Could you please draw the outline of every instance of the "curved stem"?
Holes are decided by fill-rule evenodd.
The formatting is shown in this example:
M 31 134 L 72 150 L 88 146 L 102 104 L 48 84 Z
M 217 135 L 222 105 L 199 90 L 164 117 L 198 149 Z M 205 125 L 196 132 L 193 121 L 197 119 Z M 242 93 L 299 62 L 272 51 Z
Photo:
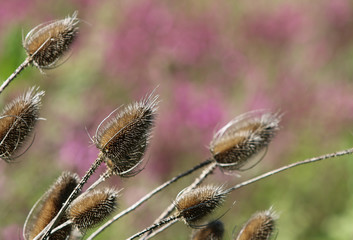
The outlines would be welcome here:
M 225 189 L 225 194 L 229 193 L 237 189 L 245 186 L 263 179 L 265 178 L 294 167 L 315 162 L 327 159 L 341 156 L 353 153 L 353 148 L 333 153 L 327 154 L 321 156 L 315 157 L 301 161 L 290 164 L 279 168 L 268 172 L 256 177 L 238 184 L 233 187 L 226 190 Z
M 156 188 L 149 193 L 143 197 L 137 202 L 128 208 L 118 214 L 104 224 L 88 237 L 87 240 L 91 240 L 113 223 L 123 216 L 130 212 L 134 210 L 138 207 L 143 203 L 149 199 L 154 195 L 159 192 L 166 187 L 175 182 L 179 179 L 188 175 L 197 170 L 214 162 L 214 160 L 213 159 L 209 159 L 205 161 L 196 166 L 189 170 L 175 177 Z
M 32 57 L 27 57 L 21 65 L 6 79 L 0 87 L 0 95 L 4 89 L 9 85 L 12 80 L 16 78 L 16 76 L 32 62 Z

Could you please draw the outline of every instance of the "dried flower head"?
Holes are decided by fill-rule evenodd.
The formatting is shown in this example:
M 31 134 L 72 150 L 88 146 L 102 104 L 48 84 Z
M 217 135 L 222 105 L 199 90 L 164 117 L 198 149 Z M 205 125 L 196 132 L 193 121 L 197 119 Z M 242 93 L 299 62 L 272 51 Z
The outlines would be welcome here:
M 222 222 L 218 220 L 208 223 L 205 228 L 203 228 L 195 230 L 194 231 L 191 238 L 193 240 L 219 240 L 223 239 L 224 231 L 224 226 Z
M 108 167 L 114 173 L 121 176 L 128 176 L 132 174 L 141 161 L 149 141 L 156 114 L 158 96 L 154 96 L 153 93 L 139 102 L 127 106 L 121 111 L 109 122 L 102 127 L 98 127 L 95 138 L 95 144 L 105 158 L 105 161 Z
M 275 226 L 275 222 L 278 218 L 278 217 L 271 208 L 269 210 L 262 212 L 255 213 L 242 228 L 237 237 L 236 240 L 267 240 L 271 239 L 276 228 Z
M 29 137 L 31 132 L 34 128 L 36 123 L 39 118 L 39 112 L 41 105 L 41 99 L 44 94 L 44 91 L 38 91 L 38 88 L 32 87 L 24 94 L 5 106 L 0 118 L 0 158 L 4 159 L 5 161 L 9 161 L 13 159 L 20 148 Z
M 181 217 L 186 223 L 190 225 L 200 220 L 222 204 L 226 196 L 224 192 L 222 187 L 218 187 L 210 185 L 202 186 L 191 190 L 185 190 L 180 193 L 177 197 L 174 203 L 177 210 L 177 216 Z
M 84 230 L 93 227 L 104 220 L 107 217 L 115 210 L 117 206 L 117 202 L 118 192 L 113 189 L 105 189 L 101 190 L 94 190 L 84 194 L 80 196 L 72 202 L 70 206 L 67 210 L 67 216 L 74 224 L 77 227 L 81 230 Z
M 27 35 L 23 41 L 23 45 L 27 53 L 27 55 L 33 59 L 33 64 L 39 68 L 50 68 L 55 67 L 57 62 L 70 47 L 70 46 L 75 39 L 77 35 L 78 31 L 78 26 L 79 21 L 77 17 L 77 11 L 70 17 L 69 15 L 66 19 L 52 21 L 41 24 L 32 29 Z
M 68 172 L 64 172 L 50 188 L 43 196 L 37 204 L 36 204 L 27 218 L 24 228 L 24 238 L 27 240 L 33 239 L 37 235 L 45 228 L 56 215 L 59 211 L 63 204 L 67 199 L 78 183 L 79 179 L 78 175 Z M 59 240 L 63 240 L 70 235 L 71 230 L 71 226 L 67 226 L 57 231 L 51 235 L 50 239 Z M 67 217 L 66 218 L 65 214 L 58 224 L 64 223 L 67 219 Z
M 251 159 L 256 156 L 263 150 L 265 150 L 279 129 L 280 116 L 277 112 L 275 114 L 262 111 L 254 111 L 243 114 L 231 121 L 227 124 L 215 134 L 213 139 L 210 144 L 210 150 L 214 158 L 220 166 L 228 170 L 238 170 L 246 164 Z

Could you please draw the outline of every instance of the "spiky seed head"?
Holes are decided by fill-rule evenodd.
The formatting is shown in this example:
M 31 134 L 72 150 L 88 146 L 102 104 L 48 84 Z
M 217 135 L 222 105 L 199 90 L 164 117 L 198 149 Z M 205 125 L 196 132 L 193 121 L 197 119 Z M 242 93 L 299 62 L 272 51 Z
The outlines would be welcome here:
M 212 212 L 223 203 L 226 196 L 224 192 L 222 187 L 220 187 L 209 185 L 201 186 L 191 190 L 185 190 L 180 193 L 177 197 L 174 203 L 177 211 L 177 216 L 183 219 L 188 225 L 192 225 L 193 223 L 197 222 Z
M 191 238 L 193 240 L 221 240 L 223 239 L 224 231 L 224 226 L 222 222 L 218 220 L 208 223 L 204 228 L 194 230 Z
M 213 139 L 210 144 L 210 150 L 214 158 L 220 166 L 228 170 L 238 170 L 246 164 L 251 159 L 256 156 L 266 148 L 269 144 L 279 129 L 279 124 L 281 116 L 280 114 L 267 112 L 259 110 L 261 111 L 254 111 L 246 113 L 234 119 L 227 124 L 215 134 Z
M 109 122 L 103 126 L 98 128 L 95 138 L 95 144 L 105 158 L 105 161 L 109 169 L 116 174 L 125 177 L 133 175 L 137 172 L 136 168 L 141 162 L 150 138 L 156 115 L 158 95 L 154 96 L 153 93 L 140 101 L 129 105 L 121 111 Z
M 26 222 L 26 226 L 24 232 L 25 239 L 31 240 L 44 229 L 57 214 L 61 208 L 63 203 L 67 200 L 71 193 L 79 182 L 79 178 L 77 174 L 75 174 L 68 172 L 64 172 L 50 188 L 43 196 L 42 198 L 36 206 L 31 215 L 27 218 Z M 59 240 L 63 240 L 70 235 L 71 230 L 71 226 L 67 226 L 51 235 L 50 239 Z M 64 215 L 60 221 L 59 224 L 63 223 L 69 219 Z
M 15 156 L 14 156 L 29 137 L 36 124 L 36 123 L 39 118 L 39 112 L 41 105 L 41 99 L 44 94 L 44 91 L 38 91 L 38 88 L 32 87 L 26 93 L 14 100 L 10 104 L 6 105 L 0 117 L 0 157 L 6 161 L 11 161 Z
M 276 228 L 276 224 L 275 223 L 278 218 L 277 214 L 270 208 L 269 210 L 261 212 L 255 213 L 242 228 L 237 237 L 236 240 L 267 240 L 271 239 Z
M 115 210 L 117 206 L 117 202 L 118 192 L 113 189 L 103 189 L 99 190 L 94 190 L 84 194 L 75 199 L 67 210 L 67 216 L 74 224 L 77 227 L 81 230 L 84 230 L 93 227 L 101 222 L 105 219 Z
M 79 20 L 77 17 L 77 10 L 73 15 L 61 20 L 57 20 L 44 23 L 37 26 L 30 31 L 27 35 L 23 41 L 23 46 L 26 51 L 28 56 L 33 58 L 34 65 L 40 69 L 43 68 L 54 68 L 57 62 L 70 47 L 72 43 L 76 38 L 78 31 L 78 26 Z

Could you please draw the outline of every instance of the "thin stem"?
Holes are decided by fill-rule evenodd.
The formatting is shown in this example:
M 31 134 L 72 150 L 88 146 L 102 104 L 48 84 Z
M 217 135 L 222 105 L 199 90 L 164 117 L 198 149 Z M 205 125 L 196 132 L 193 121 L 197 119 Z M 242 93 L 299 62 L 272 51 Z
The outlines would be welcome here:
M 4 89 L 9 85 L 12 80 L 16 78 L 16 76 L 32 62 L 33 58 L 31 57 L 27 57 L 21 65 L 6 79 L 0 87 L 0 95 Z
M 178 219 L 178 216 L 171 216 L 171 217 L 164 219 L 159 222 L 155 224 L 154 224 L 138 233 L 135 234 L 126 240 L 131 240 L 143 235 L 145 233 L 153 230 L 165 224 L 174 220 Z
M 214 162 L 212 164 L 202 171 L 198 178 L 197 177 L 194 181 L 185 191 L 186 192 L 196 188 L 198 186 L 211 174 L 212 174 L 215 169 L 218 163 Z M 143 239 L 144 240 L 150 239 L 152 237 L 163 231 L 170 226 L 177 222 L 178 221 L 172 221 L 157 230 L 153 232 L 149 231 Z M 174 204 L 170 204 L 166 209 L 155 221 L 155 223 L 156 223 L 160 221 L 170 215 L 173 211 L 175 207 L 175 205 Z
M 48 229 L 45 231 L 44 236 L 42 240 L 47 240 L 50 235 L 53 228 L 57 225 L 65 211 L 68 207 L 71 202 L 72 202 L 82 189 L 83 185 L 86 183 L 89 178 L 95 171 L 100 165 L 104 159 L 102 155 L 99 155 L 99 156 L 91 166 L 91 167 L 72 192 L 56 216 L 51 222 L 49 225 Z M 42 234 L 43 233 L 39 233 L 34 240 L 38 239 Z
M 128 208 L 118 214 L 104 224 L 88 237 L 87 240 L 91 240 L 113 223 L 123 216 L 134 210 L 146 201 L 166 187 L 175 182 L 179 179 L 188 175 L 197 170 L 214 162 L 214 160 L 213 159 L 209 159 L 205 161 L 196 166 L 189 170 L 175 177 L 156 188 L 149 193 L 143 197 L 137 202 Z
M 238 184 L 233 187 L 226 190 L 224 194 L 227 194 L 237 189 L 245 186 L 263 179 L 265 178 L 294 167 L 315 162 L 327 159 L 341 156 L 353 153 L 353 148 L 333 153 L 327 154 L 321 156 L 315 157 L 301 161 L 290 164 L 279 168 L 268 172 L 256 177 Z
M 72 222 L 71 220 L 67 220 L 67 221 L 61 224 L 52 230 L 51 233 L 52 234 L 61 229 L 73 223 Z
M 92 185 L 88 187 L 86 191 L 88 191 L 86 192 L 90 191 L 96 187 L 101 183 L 108 179 L 108 178 L 112 176 L 112 172 L 109 170 L 108 170 L 102 174 L 97 181 L 95 181 Z

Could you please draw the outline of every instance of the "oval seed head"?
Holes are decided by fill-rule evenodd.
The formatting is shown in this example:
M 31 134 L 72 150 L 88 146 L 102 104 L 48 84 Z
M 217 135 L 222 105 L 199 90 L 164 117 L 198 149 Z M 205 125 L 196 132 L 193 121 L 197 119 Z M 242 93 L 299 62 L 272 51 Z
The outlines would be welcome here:
M 23 41 L 23 46 L 27 53 L 27 55 L 33 59 L 33 64 L 40 69 L 43 68 L 50 68 L 55 67 L 57 62 L 70 47 L 72 43 L 75 39 L 77 35 L 78 31 L 78 26 L 79 21 L 77 17 L 77 12 L 73 12 L 75 13 L 70 17 L 69 15 L 66 19 L 52 21 L 41 24 L 32 29 L 27 35 Z
M 215 134 L 213 139 L 210 144 L 210 150 L 214 158 L 220 166 L 228 170 L 240 170 L 247 162 L 255 157 L 267 147 L 279 129 L 279 124 L 281 116 L 277 113 L 274 114 L 262 111 L 254 111 L 243 114 L 231 121 L 227 124 Z
M 222 187 L 218 187 L 209 185 L 203 186 L 184 192 L 179 193 L 174 203 L 177 210 L 177 216 L 182 218 L 186 223 L 190 225 L 200 220 L 207 215 L 211 213 L 214 209 L 218 207 L 223 203 L 226 196 L 224 192 Z
M 156 115 L 158 96 L 154 96 L 153 93 L 139 102 L 127 106 L 120 112 L 109 122 L 103 126 L 98 128 L 95 139 L 95 144 L 105 158 L 105 161 L 109 169 L 115 174 L 126 177 L 137 173 L 136 167 L 140 164 L 150 138 Z
M 26 223 L 24 229 L 24 233 L 25 239 L 31 240 L 44 229 L 57 214 L 61 208 L 63 203 L 67 200 L 71 193 L 79 182 L 79 178 L 77 174 L 75 174 L 68 172 L 64 172 L 50 188 L 43 196 L 32 212 L 27 218 Z M 71 226 L 67 226 L 51 235 L 50 239 L 59 240 L 63 240 L 70 235 L 71 231 Z M 65 214 L 60 221 L 59 224 L 61 224 L 68 220 Z
M 0 158 L 4 159 L 7 162 L 15 158 L 14 154 L 15 155 L 24 143 L 29 137 L 31 133 L 34 128 L 36 123 L 39 118 L 39 112 L 41 105 L 41 99 L 44 94 L 44 91 L 38 91 L 38 88 L 32 87 L 24 94 L 5 106 L 0 118 Z
M 262 212 L 255 213 L 248 221 L 243 227 L 237 237 L 236 240 L 267 240 L 271 239 L 276 228 L 275 226 L 275 222 L 278 218 L 278 217 L 271 208 L 269 210 Z
M 208 223 L 205 228 L 203 228 L 195 230 L 192 235 L 191 239 L 194 240 L 219 240 L 223 239 L 224 231 L 224 226 L 222 222 L 218 220 Z
M 77 227 L 81 230 L 84 230 L 93 227 L 101 222 L 111 214 L 115 210 L 117 206 L 117 202 L 118 192 L 112 189 L 106 189 L 102 190 L 94 190 L 84 194 L 75 199 L 67 210 L 67 216 L 74 224 Z

